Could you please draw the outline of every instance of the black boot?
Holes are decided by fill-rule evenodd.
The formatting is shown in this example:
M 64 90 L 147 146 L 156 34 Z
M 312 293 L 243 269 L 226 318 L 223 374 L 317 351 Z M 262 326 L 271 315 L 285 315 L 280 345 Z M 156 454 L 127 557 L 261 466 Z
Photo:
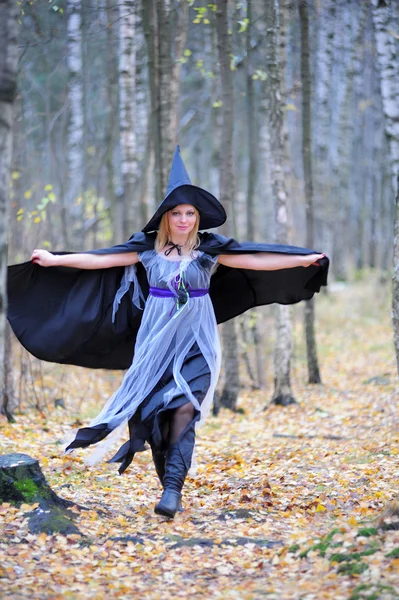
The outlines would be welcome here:
M 161 515 L 174 519 L 175 514 L 181 506 L 181 493 L 187 473 L 191 465 L 191 461 L 195 442 L 195 420 L 193 420 L 184 431 L 176 443 L 172 444 L 169 448 L 166 454 L 165 473 L 163 480 L 164 491 L 160 501 L 155 508 L 155 513 Z

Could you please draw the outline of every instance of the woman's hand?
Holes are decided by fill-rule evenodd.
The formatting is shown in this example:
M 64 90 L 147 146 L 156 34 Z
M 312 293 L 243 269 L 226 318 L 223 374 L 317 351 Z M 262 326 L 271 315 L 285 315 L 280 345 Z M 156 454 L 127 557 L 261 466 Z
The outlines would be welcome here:
M 324 252 L 323 254 L 313 254 L 300 256 L 304 264 L 303 265 L 304 267 L 308 267 L 312 265 L 320 266 L 319 262 L 317 262 L 325 256 Z
M 56 259 L 57 257 L 51 253 L 46 250 L 40 249 L 35 249 L 32 254 L 31 259 L 32 262 L 39 265 L 43 267 L 48 267 L 55 266 L 57 263 Z

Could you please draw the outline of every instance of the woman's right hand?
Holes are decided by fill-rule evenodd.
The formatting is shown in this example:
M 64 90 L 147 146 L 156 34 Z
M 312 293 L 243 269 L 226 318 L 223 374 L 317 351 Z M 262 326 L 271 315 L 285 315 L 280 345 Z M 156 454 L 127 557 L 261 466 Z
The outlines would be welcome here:
M 46 250 L 40 249 L 35 249 L 32 254 L 31 259 L 32 262 L 39 265 L 43 267 L 50 267 L 56 265 L 56 256 Z

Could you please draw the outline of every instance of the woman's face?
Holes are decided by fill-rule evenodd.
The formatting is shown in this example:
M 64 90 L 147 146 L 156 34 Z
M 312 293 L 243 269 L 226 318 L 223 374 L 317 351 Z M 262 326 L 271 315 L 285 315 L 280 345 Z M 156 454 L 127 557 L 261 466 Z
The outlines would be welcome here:
M 197 217 L 196 212 L 193 206 L 188 204 L 182 204 L 177 206 L 171 210 L 167 212 L 170 232 L 172 236 L 178 234 L 176 235 L 188 234 L 192 231 L 196 224 Z

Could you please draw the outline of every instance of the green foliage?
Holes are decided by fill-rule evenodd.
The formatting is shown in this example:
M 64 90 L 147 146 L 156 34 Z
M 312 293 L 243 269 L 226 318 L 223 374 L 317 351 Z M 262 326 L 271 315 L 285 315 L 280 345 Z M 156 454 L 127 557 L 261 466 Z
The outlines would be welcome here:
M 210 23 L 209 17 L 211 12 L 216 12 L 217 6 L 216 8 L 216 4 L 209 4 L 205 7 L 194 7 L 194 12 L 195 10 L 196 15 L 193 21 L 194 24 L 200 24 L 209 25 Z
M 47 184 L 44 188 L 44 192 L 49 192 L 41 198 L 40 202 L 36 205 L 32 211 L 27 211 L 23 208 L 18 209 L 16 215 L 16 219 L 18 222 L 23 220 L 25 216 L 29 219 L 35 224 L 45 221 L 47 216 L 46 209 L 48 205 L 56 203 L 56 196 L 53 191 L 53 187 L 51 184 Z M 32 196 L 32 189 L 25 190 L 24 197 L 26 199 L 30 199 Z
M 378 532 L 376 528 L 370 527 L 368 528 L 367 527 L 359 529 L 358 534 L 358 536 L 369 537 L 376 535 Z
M 360 562 L 348 562 L 341 565 L 340 566 L 338 570 L 338 573 L 345 575 L 359 575 L 369 568 L 368 567 L 367 564 Z
M 387 592 L 392 593 L 392 598 L 399 598 L 393 587 L 379 584 L 359 584 L 353 591 L 348 600 L 380 600 L 382 592 Z
M 252 76 L 252 79 L 255 80 L 266 81 L 267 79 L 267 73 L 263 70 L 259 69 L 256 69 Z
M 341 531 L 335 527 L 330 533 L 325 536 L 317 543 L 300 553 L 300 558 L 305 558 L 310 551 L 319 551 L 320 555 L 324 557 L 328 548 L 331 544 L 333 536 Z
M 249 23 L 249 19 L 247 18 L 237 21 L 240 26 L 240 28 L 237 33 L 241 33 L 246 31 L 248 27 Z

